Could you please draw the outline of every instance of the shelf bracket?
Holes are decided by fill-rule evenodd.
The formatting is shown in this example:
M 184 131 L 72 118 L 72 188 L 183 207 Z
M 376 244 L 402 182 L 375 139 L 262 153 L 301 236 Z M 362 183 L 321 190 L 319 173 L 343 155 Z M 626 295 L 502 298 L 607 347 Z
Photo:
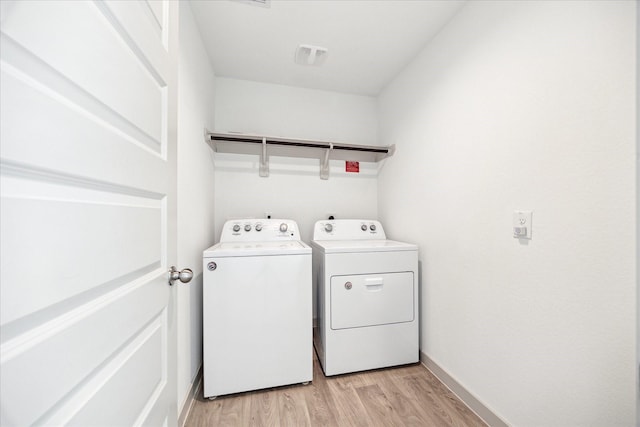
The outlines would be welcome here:
M 330 161 L 329 163 L 330 154 L 333 149 L 333 143 L 329 143 L 329 148 L 326 149 L 320 166 L 320 178 L 324 180 L 328 180 L 329 179 L 330 171 Z
M 259 174 L 260 177 L 269 177 L 269 161 L 267 151 L 267 142 L 266 137 L 262 137 L 262 145 L 260 157 Z

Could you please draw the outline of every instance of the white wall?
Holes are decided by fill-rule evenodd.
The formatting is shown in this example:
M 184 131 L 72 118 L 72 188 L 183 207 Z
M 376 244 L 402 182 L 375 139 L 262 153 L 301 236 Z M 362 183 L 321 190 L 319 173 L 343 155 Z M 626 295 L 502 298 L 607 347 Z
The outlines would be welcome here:
M 226 219 L 242 217 L 264 217 L 265 212 L 271 212 L 274 218 L 290 218 L 296 220 L 301 230 L 302 240 L 311 241 L 313 224 L 330 213 L 341 218 L 377 218 L 377 165 L 360 163 L 361 174 L 344 173 L 344 162 L 333 162 L 330 180 L 319 179 L 319 160 L 313 160 L 270 157 L 270 176 L 262 178 L 258 176 L 258 156 L 216 154 L 215 200 L 216 240 Z M 376 100 L 371 97 L 350 95 L 225 78 L 216 78 L 215 116 L 216 130 L 221 132 L 234 131 L 263 135 L 373 145 L 377 145 L 377 121 Z
M 210 66 L 188 2 L 180 2 L 180 51 L 179 74 L 178 147 L 178 268 L 190 267 L 194 273 L 194 279 L 188 284 L 176 283 L 178 290 L 177 306 L 178 330 L 178 414 L 181 410 L 188 392 L 202 362 L 202 251 L 214 243 L 214 167 L 212 151 L 204 141 L 203 128 L 213 126 L 214 75 Z
M 640 258 L 640 84 L 636 83 L 636 88 L 636 184 L 636 259 Z M 636 355 L 637 359 L 636 364 L 639 370 L 636 376 L 636 412 L 636 425 L 640 426 L 640 262 L 636 261 L 636 300 L 636 317 L 637 321 L 636 330 Z M 637 53 L 640 48 L 640 6 L 636 3 L 636 82 L 640 82 L 640 54 Z
M 636 180 L 635 103 L 636 85 L 635 2 L 503 2 L 474 1 L 469 3 L 380 96 L 380 143 L 397 145 L 397 154 L 388 160 L 379 178 L 379 214 L 391 238 L 419 243 L 422 272 L 421 350 L 507 423 L 519 426 L 629 426 L 635 423 L 636 345 Z M 512 210 L 533 210 L 533 240 L 521 243 L 511 235 Z

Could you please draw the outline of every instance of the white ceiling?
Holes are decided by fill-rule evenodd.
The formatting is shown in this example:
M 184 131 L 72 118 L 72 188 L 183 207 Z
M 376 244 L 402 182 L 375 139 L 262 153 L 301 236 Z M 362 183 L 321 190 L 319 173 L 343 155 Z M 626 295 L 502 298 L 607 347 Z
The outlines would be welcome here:
M 347 93 L 374 96 L 416 56 L 422 48 L 451 18 L 463 6 L 464 0 L 272 0 L 268 8 L 249 4 L 235 0 L 191 0 L 192 8 L 216 75 L 220 76 Z M 328 57 L 321 67 L 294 64 L 295 51 L 299 44 L 309 44 L 328 48 Z

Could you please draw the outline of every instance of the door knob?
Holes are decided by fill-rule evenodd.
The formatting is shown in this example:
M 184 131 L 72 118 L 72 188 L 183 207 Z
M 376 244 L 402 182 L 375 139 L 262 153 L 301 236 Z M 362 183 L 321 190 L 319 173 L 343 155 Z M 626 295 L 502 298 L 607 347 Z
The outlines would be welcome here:
M 174 280 L 179 280 L 184 283 L 188 283 L 193 278 L 193 274 L 192 269 L 186 268 L 181 271 L 177 270 L 175 266 L 171 266 L 169 270 L 169 285 L 172 285 Z

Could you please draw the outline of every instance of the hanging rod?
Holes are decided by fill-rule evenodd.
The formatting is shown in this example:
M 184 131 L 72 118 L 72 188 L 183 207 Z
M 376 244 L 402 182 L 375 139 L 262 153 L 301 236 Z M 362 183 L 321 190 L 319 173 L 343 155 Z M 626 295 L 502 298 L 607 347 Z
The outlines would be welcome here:
M 316 158 L 320 160 L 320 176 L 324 179 L 328 179 L 330 160 L 337 160 L 371 162 L 378 162 L 393 155 L 396 146 L 372 146 L 329 142 L 244 134 L 210 132 L 205 129 L 205 139 L 215 152 L 223 153 L 252 154 L 260 156 L 260 176 L 268 176 L 268 155 L 276 156 L 306 158 Z
M 362 146 L 323 142 L 318 142 L 302 140 L 282 139 L 278 138 L 266 137 L 266 143 L 269 145 L 279 145 L 297 147 L 320 148 L 330 148 L 330 144 L 332 144 L 334 149 L 353 151 L 358 151 L 389 154 L 391 150 L 389 147 Z M 240 142 L 262 144 L 263 137 L 256 136 L 255 138 L 243 137 L 238 137 L 224 134 L 217 134 L 211 133 L 210 136 L 212 141 Z

